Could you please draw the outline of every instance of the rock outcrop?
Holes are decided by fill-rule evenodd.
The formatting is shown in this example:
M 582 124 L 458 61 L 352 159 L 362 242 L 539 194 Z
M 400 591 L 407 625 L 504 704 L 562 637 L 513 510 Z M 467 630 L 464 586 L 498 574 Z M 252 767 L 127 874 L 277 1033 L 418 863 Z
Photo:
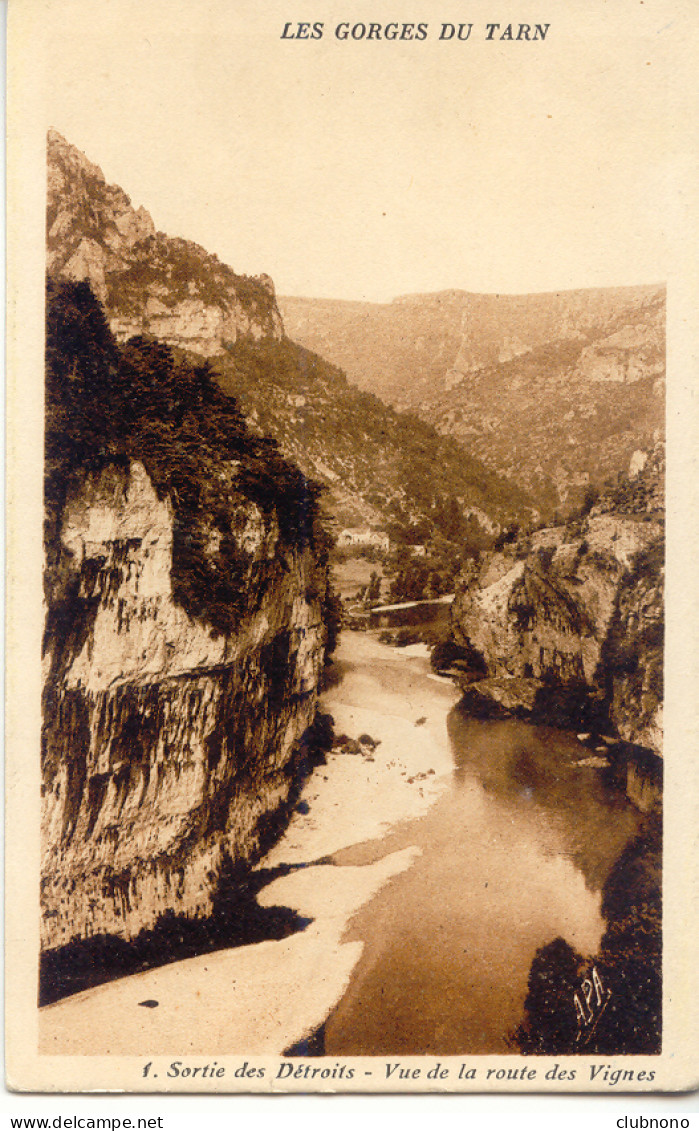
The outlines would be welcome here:
M 241 340 L 278 340 L 284 334 L 271 279 L 266 275 L 255 277 L 242 276 L 197 245 L 182 239 L 173 239 L 156 230 L 149 213 L 142 207 L 136 210 L 120 187 L 107 184 L 101 170 L 55 131 L 48 132 L 47 269 L 54 278 L 69 281 L 87 280 L 106 310 L 111 329 L 119 342 L 138 334 L 148 334 L 206 357 L 222 353 L 226 344 Z
M 328 642 L 328 539 L 317 514 L 317 487 L 280 456 L 273 443 L 251 436 L 234 404 L 220 392 L 207 369 L 177 360 L 167 347 L 140 339 L 118 348 L 89 287 L 83 283 L 48 286 L 44 674 L 42 774 L 42 946 L 49 951 L 98 935 L 131 939 L 168 916 L 207 917 L 215 905 L 222 875 L 255 856 L 260 840 L 293 789 L 298 760 L 316 712 L 317 688 Z
M 352 382 L 381 396 L 399 409 L 415 412 L 445 435 L 453 437 L 490 469 L 515 481 L 530 494 L 543 515 L 570 515 L 582 502 L 588 483 L 600 488 L 625 468 L 634 449 L 650 447 L 663 432 L 665 367 L 665 291 L 660 285 L 520 295 L 481 295 L 458 291 L 406 296 L 387 305 L 280 297 L 279 302 L 289 336 L 341 366 Z
M 575 523 L 543 530 L 486 555 L 462 574 L 453 607 L 453 631 L 456 642 L 482 661 L 474 671 L 461 673 L 465 707 L 478 711 L 506 711 L 568 721 L 584 729 L 595 725 L 615 732 L 619 739 L 662 753 L 663 590 L 663 556 L 662 450 L 658 446 L 632 481 L 628 479 Z
M 42 937 L 47 948 L 102 932 L 131 937 L 169 911 L 208 915 L 224 861 L 249 859 L 257 847 L 261 821 L 284 802 L 292 781 L 294 750 L 313 719 L 326 635 L 319 602 L 319 570 L 309 547 L 300 552 L 282 544 L 279 529 L 243 498 L 238 500 L 246 519 L 239 536 L 248 606 L 235 636 L 217 635 L 174 603 L 172 588 L 173 511 L 170 503 L 159 499 L 142 464 L 135 462 L 127 470 L 110 467 L 77 483 L 65 505 L 61 533 L 60 591 L 51 593 L 50 630 L 70 619 L 67 635 L 49 630 L 44 732 Z

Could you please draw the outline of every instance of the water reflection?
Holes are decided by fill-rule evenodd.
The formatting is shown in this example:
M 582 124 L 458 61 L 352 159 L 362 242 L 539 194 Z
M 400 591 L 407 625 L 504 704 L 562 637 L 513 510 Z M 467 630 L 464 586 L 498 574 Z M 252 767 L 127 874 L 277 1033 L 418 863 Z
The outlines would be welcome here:
M 582 955 L 596 953 L 604 930 L 599 892 L 614 862 L 636 830 L 639 816 L 619 793 L 605 784 L 600 771 L 580 764 L 588 753 L 570 734 L 513 720 L 484 722 L 467 718 L 456 708 L 449 715 L 448 728 L 455 763 L 451 788 L 421 819 L 407 823 L 381 842 L 338 853 L 335 864 L 356 864 L 412 844 L 422 852 L 410 869 L 393 879 L 354 919 L 348 936 L 362 941 L 365 949 L 346 993 L 325 1024 L 325 1055 L 512 1053 L 511 1036 L 522 1017 L 530 967 L 538 949 L 560 936 Z
M 456 782 L 474 779 L 503 805 L 510 804 L 523 820 L 527 807 L 532 809 L 537 828 L 534 835 L 541 845 L 554 844 L 554 850 L 573 861 L 592 890 L 597 891 L 602 887 L 612 865 L 639 826 L 639 816 L 622 791 L 612 786 L 607 774 L 588 764 L 589 752 L 572 733 L 545 726 L 535 726 L 513 719 L 485 723 L 468 717 L 456 707 L 449 715 L 447 723 L 455 765 Z

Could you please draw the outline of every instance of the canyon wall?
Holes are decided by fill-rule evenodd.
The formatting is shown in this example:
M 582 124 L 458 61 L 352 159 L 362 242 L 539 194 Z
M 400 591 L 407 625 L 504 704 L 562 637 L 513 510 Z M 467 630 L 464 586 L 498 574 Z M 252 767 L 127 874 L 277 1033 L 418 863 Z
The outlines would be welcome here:
M 143 333 L 209 358 L 222 353 L 226 344 L 241 340 L 280 340 L 283 332 L 272 281 L 267 275 L 243 276 L 191 241 L 169 237 L 158 231 L 145 207 L 134 209 L 128 196 L 118 185 L 108 185 L 102 171 L 53 129 L 48 135 L 47 268 L 52 277 L 68 281 L 87 281 L 105 309 L 110 327 L 119 342 Z
M 159 497 L 142 463 L 135 462 L 77 476 L 66 498 L 48 591 L 43 780 L 42 944 L 47 949 L 104 932 L 130 938 L 168 912 L 205 917 L 211 910 L 222 868 L 254 855 L 265 820 L 285 801 L 291 786 L 298 742 L 313 720 L 326 637 L 321 611 L 327 576 L 312 548 L 287 545 L 277 523 L 235 487 L 236 468 L 227 468 L 232 507 L 238 515 L 237 540 L 245 598 L 237 633 L 219 634 L 190 615 L 174 600 L 172 574 L 174 509 L 168 499 Z M 217 555 L 216 538 L 212 537 L 209 553 Z
M 370 525 L 383 530 L 389 521 L 416 521 L 430 511 L 433 497 L 457 496 L 487 527 L 509 521 L 530 506 L 525 494 L 425 423 L 401 414 L 347 382 L 343 372 L 285 337 L 272 281 L 267 275 L 243 276 L 195 243 L 158 232 L 147 210 L 134 207 L 122 187 L 108 183 L 100 168 L 55 131 L 48 132 L 47 269 L 56 284 L 87 283 L 103 307 L 112 333 L 120 345 L 141 334 L 207 359 L 221 388 L 238 402 L 253 432 L 275 438 L 286 456 L 307 475 L 326 486 L 326 505 L 341 527 Z
M 626 468 L 634 448 L 647 448 L 663 435 L 665 390 L 665 287 L 640 286 L 522 295 L 480 295 L 457 291 L 407 296 L 385 305 L 281 296 L 279 302 L 288 335 L 344 369 L 350 381 L 379 395 L 397 408 L 414 412 L 446 436 L 451 436 L 490 469 L 514 481 L 529 494 L 543 516 L 567 516 L 579 508 L 589 484 L 599 488 Z
M 530 714 L 552 721 L 565 721 L 586 730 L 592 726 L 611 730 L 620 739 L 662 754 L 664 516 L 662 490 L 664 457 L 658 445 L 639 473 L 618 487 L 615 496 L 603 499 L 586 515 L 565 525 L 542 530 L 514 541 L 474 562 L 462 573 L 453 608 L 453 635 L 470 660 L 462 662 L 460 679 L 464 692 L 464 705 L 471 710 Z

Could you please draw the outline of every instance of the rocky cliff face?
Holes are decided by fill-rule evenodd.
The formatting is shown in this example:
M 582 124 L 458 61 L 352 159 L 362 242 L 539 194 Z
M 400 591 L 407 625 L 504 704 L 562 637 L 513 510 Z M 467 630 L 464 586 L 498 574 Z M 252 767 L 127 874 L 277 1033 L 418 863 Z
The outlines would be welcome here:
M 160 343 L 138 338 L 119 348 L 88 285 L 50 282 L 47 294 L 45 605 L 42 776 L 42 944 L 57 971 L 65 944 L 100 936 L 128 940 L 176 915 L 203 921 L 215 907 L 223 878 L 255 856 L 261 837 L 290 794 L 315 715 L 317 686 L 329 638 L 328 538 L 318 517 L 318 488 L 282 457 L 271 441 L 250 435 L 235 404 L 220 391 L 206 366 L 193 366 Z
M 665 357 L 665 288 L 644 286 L 525 295 L 477 295 L 456 291 L 407 296 L 385 305 L 281 297 L 280 305 L 288 334 L 344 368 L 352 382 L 383 397 L 399 409 L 415 412 L 445 435 L 452 436 L 490 469 L 515 480 L 535 499 L 544 512 L 567 514 L 578 506 L 590 481 L 598 487 L 627 467 L 633 449 L 650 447 L 663 429 Z
M 250 859 L 257 846 L 261 821 L 283 803 L 291 786 L 295 748 L 313 719 L 326 635 L 319 602 L 325 580 L 310 548 L 301 550 L 285 545 L 278 526 L 241 494 L 235 502 L 242 517 L 238 537 L 247 603 L 236 635 L 219 635 L 189 615 L 172 599 L 173 506 L 159 498 L 142 464 L 133 461 L 127 468 L 109 467 L 75 481 L 64 508 L 60 534 L 60 557 L 49 595 L 43 777 L 42 943 L 47 948 L 105 932 L 130 938 L 168 911 L 200 916 L 210 913 L 218 879 L 226 862 Z
M 640 473 L 594 507 L 589 515 L 573 523 L 543 530 L 484 557 L 462 574 L 453 610 L 455 640 L 468 651 L 475 649 L 475 663 L 461 674 L 466 706 L 478 710 L 498 710 L 531 713 L 544 718 L 568 716 L 568 721 L 586 730 L 591 723 L 615 729 L 617 737 L 662 753 L 663 571 L 662 451 L 657 448 Z
M 270 277 L 244 278 L 193 243 L 158 233 L 146 209 L 135 210 L 122 188 L 107 184 L 101 170 L 53 130 L 48 138 L 47 265 L 55 281 L 86 281 L 103 306 L 113 333 L 120 343 L 142 333 L 210 360 L 222 389 L 236 398 L 255 432 L 276 438 L 287 457 L 326 488 L 328 508 L 341 526 L 370 524 L 382 529 L 390 522 L 418 521 L 428 515 L 435 500 L 453 495 L 467 508 L 485 513 L 484 523 L 509 521 L 529 507 L 529 499 L 514 484 L 504 482 L 462 448 L 423 422 L 395 412 L 376 398 L 360 393 L 335 367 L 285 338 Z
M 70 281 L 87 280 L 108 314 L 111 329 L 119 342 L 138 334 L 150 334 L 169 344 L 177 345 L 207 357 L 222 353 L 225 344 L 239 340 L 275 340 L 282 337 L 282 325 L 270 277 L 242 277 L 196 244 L 157 232 L 150 216 L 142 206 L 137 211 L 121 188 L 107 184 L 101 170 L 53 130 L 48 134 L 47 269 L 54 278 Z

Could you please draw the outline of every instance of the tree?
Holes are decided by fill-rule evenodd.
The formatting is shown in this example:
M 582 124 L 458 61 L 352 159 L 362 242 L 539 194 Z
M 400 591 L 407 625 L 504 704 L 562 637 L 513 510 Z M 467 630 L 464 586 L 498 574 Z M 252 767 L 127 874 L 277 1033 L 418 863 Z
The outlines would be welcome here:
M 370 579 L 366 594 L 366 600 L 369 602 L 374 602 L 380 600 L 381 590 L 381 577 L 376 571 L 372 570 L 370 575 Z

